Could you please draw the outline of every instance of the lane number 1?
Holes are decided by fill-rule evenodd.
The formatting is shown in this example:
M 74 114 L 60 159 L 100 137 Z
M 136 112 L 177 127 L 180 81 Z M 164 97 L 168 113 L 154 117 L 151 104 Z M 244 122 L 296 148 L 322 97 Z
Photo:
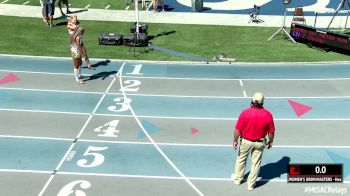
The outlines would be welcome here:
M 125 74 L 134 75 L 143 75 L 143 73 L 140 73 L 142 66 L 142 64 L 135 64 L 137 65 L 132 65 L 134 68 L 132 72 L 127 73 Z

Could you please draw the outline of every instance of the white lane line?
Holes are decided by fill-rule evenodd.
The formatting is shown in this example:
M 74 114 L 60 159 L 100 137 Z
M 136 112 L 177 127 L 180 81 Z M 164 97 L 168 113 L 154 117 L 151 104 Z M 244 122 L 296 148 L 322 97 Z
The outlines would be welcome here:
M 263 79 L 265 78 L 257 79 L 252 78 L 248 78 L 243 80 L 254 81 L 322 81 L 339 80 L 350 80 L 350 78 L 289 78 L 291 79 L 286 78 L 282 79 L 284 78 L 277 79 L 269 78 Z
M 184 178 L 182 177 L 168 176 L 161 176 L 143 175 L 139 175 L 119 174 L 99 173 L 70 172 L 58 172 L 55 174 L 60 175 L 69 175 L 90 176 L 112 177 L 131 178 L 152 179 L 158 179 L 179 180 L 184 180 Z M 5 172 L 28 173 L 53 173 L 51 172 L 46 171 L 30 170 L 20 170 L 4 169 L 0 169 L 1 172 Z M 207 178 L 193 177 L 189 177 L 187 178 L 192 180 L 211 181 L 231 181 L 231 179 L 229 178 Z M 259 179 L 262 181 L 282 182 L 286 182 L 286 180 L 280 179 Z
M 74 91 L 56 90 L 40 89 L 23 88 L 14 88 L 4 87 L 0 87 L 0 89 L 9 90 L 26 91 L 30 91 L 47 92 L 52 92 L 63 93 L 67 93 L 84 94 L 94 94 L 101 95 L 105 93 L 101 92 L 96 92 L 80 91 Z
M 110 5 L 108 5 L 104 8 L 106 9 L 109 9 Z
M 216 120 L 230 121 L 237 120 L 237 118 L 216 118 L 196 117 L 182 117 L 162 116 L 152 116 L 141 115 L 137 116 L 140 118 L 159 119 L 165 119 L 186 120 L 213 120 L 218 121 Z M 57 114 L 62 114 L 83 115 L 90 115 L 90 113 L 67 112 L 61 111 L 55 111 L 35 110 L 16 109 L 0 108 L 0 111 L 24 112 L 40 113 Z M 278 121 L 349 121 L 350 119 L 350 118 L 323 118 L 325 119 L 319 118 L 321 119 L 313 118 L 315 119 L 307 118 L 303 119 L 295 118 L 288 119 L 280 118 L 276 118 L 273 120 Z M 100 113 L 102 114 L 94 114 L 95 116 L 110 117 L 134 117 L 131 115 L 109 114 L 106 114 Z
M 186 95 L 173 95 L 169 94 L 165 95 L 155 94 L 137 94 L 131 93 L 127 95 L 134 96 L 155 97 L 186 98 L 194 98 L 215 99 L 244 99 L 248 98 L 245 92 L 246 91 L 243 91 L 244 97 L 234 96 L 216 96 Z M 0 89 L 9 90 L 29 91 L 50 92 L 67 93 L 88 94 L 95 94 L 100 95 L 105 94 L 102 92 L 97 92 L 79 91 L 59 90 L 40 89 L 24 88 L 16 88 L 4 87 L 0 87 Z M 308 97 L 290 96 L 286 96 L 284 97 L 266 97 L 264 98 L 275 99 L 346 99 L 350 98 L 350 96 L 332 96 L 312 97 Z M 107 93 L 107 95 L 123 95 L 120 93 Z
M 41 113 L 46 113 L 59 114 L 63 114 L 80 115 L 90 115 L 90 113 L 86 113 L 72 112 L 57 111 L 53 111 L 39 110 L 34 110 L 18 109 L 12 109 L 4 108 L 0 108 L 0 111 L 5 111 L 20 112 L 24 112 Z
M 92 4 L 87 4 L 89 5 L 85 6 L 85 9 L 88 9 L 91 5 Z
M 239 79 L 231 78 L 232 79 L 226 78 L 194 78 L 186 77 L 188 78 L 174 77 L 165 77 L 161 76 L 157 77 L 151 76 L 126 76 L 124 77 L 130 78 L 149 79 L 171 80 L 199 80 L 197 81 L 207 80 L 212 81 L 210 80 L 217 81 L 238 81 L 243 79 Z M 258 78 L 260 79 L 254 78 L 245 78 L 242 80 L 253 81 L 320 81 L 339 80 L 350 80 L 350 78 L 305 78 L 289 78 L 291 79 L 283 78 L 278 79 L 272 78 Z
M 19 73 L 34 74 L 52 75 L 58 75 L 71 76 L 74 74 L 70 73 L 63 73 L 47 72 L 41 72 L 29 71 L 13 70 L 7 70 L 1 69 L 3 70 L 0 70 L 2 72 L 6 72 Z
M 246 62 L 241 62 L 237 65 L 241 65 L 243 64 L 244 66 L 251 65 L 265 65 L 271 67 L 280 66 L 291 65 L 302 66 L 304 67 L 305 65 L 312 66 L 327 66 L 330 64 L 343 65 L 348 66 L 349 63 L 350 65 L 350 61 L 322 61 L 320 62 L 270 62 L 266 63 Z M 226 66 L 235 67 L 237 63 L 233 64 L 229 64 L 215 63 L 206 64 L 190 61 L 165 61 L 143 60 L 127 60 L 113 59 L 109 59 L 111 60 L 115 60 L 120 62 L 133 63 L 143 63 L 148 62 L 146 63 L 165 64 L 177 63 L 181 64 L 197 66 L 201 66 L 206 65 L 206 66 L 219 65 Z M 21 58 L 43 58 L 64 59 L 70 59 L 71 61 L 71 57 L 65 57 L 43 56 L 23 55 L 9 54 L 0 54 L 0 56 L 20 57 Z M 90 60 L 93 59 L 105 60 L 107 59 L 95 58 L 90 58 Z
M 152 116 L 142 115 L 138 115 L 139 118 L 161 119 L 168 119 L 187 120 L 220 120 L 229 121 L 236 120 L 239 118 L 219 118 L 199 117 L 188 117 L 168 116 Z M 350 118 L 323 118 L 325 119 L 319 118 L 301 118 L 303 119 L 297 118 L 274 118 L 275 121 L 349 121 L 350 119 Z M 129 117 L 132 115 L 125 115 L 107 114 L 95 114 L 98 116 L 108 116 L 112 117 L 114 116 Z
M 66 175 L 79 175 L 94 176 L 98 176 L 113 177 L 117 177 L 134 178 L 139 178 L 156 179 L 170 179 L 183 180 L 183 178 L 182 177 L 164 176 L 157 176 L 139 175 L 135 175 L 121 174 L 117 174 L 99 173 L 88 173 L 70 172 L 57 172 L 57 174 Z
M 70 57 L 64 57 L 46 56 L 38 56 L 24 55 L 6 54 L 0 54 L 0 57 L 14 57 L 24 59 L 31 59 L 35 58 L 36 59 L 46 59 L 63 60 L 70 60 L 71 62 L 72 58 Z M 110 60 L 112 62 L 118 62 L 122 63 L 127 61 L 127 60 L 113 59 L 109 59 L 93 58 L 89 58 L 90 60 L 103 61 Z
M 243 81 L 241 80 L 239 80 L 240 85 L 243 92 L 243 96 L 246 98 L 247 98 L 247 94 L 244 88 Z
M 142 175 L 138 175 L 118 174 L 98 173 L 93 173 L 65 172 L 58 172 L 55 174 L 62 175 L 70 175 L 87 176 L 91 176 L 112 177 L 131 178 L 152 179 L 158 179 L 179 180 L 183 180 L 183 178 L 181 177 L 165 176 L 160 176 Z M 0 172 L 4 172 L 23 173 L 40 173 L 49 174 L 53 172 L 49 171 L 29 170 L 22 170 L 4 169 L 0 169 Z M 207 178 L 193 177 L 189 177 L 187 178 L 191 180 L 206 181 L 232 181 L 232 179 L 230 178 Z M 284 183 L 288 181 L 285 179 L 277 179 L 279 178 L 271 179 L 262 179 L 258 179 L 262 181 L 275 182 L 277 183 L 282 182 Z M 350 182 L 350 181 L 344 180 L 343 183 L 349 184 Z
M 33 74 L 51 75 L 56 75 L 69 76 L 73 76 L 73 73 L 66 73 L 44 72 L 27 71 L 13 70 L 0 70 L 0 72 L 7 72 L 18 73 Z M 94 74 L 83 74 L 87 76 L 91 76 Z M 113 75 L 110 75 L 106 77 L 113 77 L 111 78 L 115 77 Z
M 22 3 L 22 5 L 26 5 L 31 2 L 29 1 L 25 1 L 27 2 Z
M 232 146 L 232 144 L 195 144 L 177 143 L 158 143 L 159 145 L 164 146 L 180 146 L 197 147 L 227 147 L 231 148 Z M 335 148 L 346 149 L 350 148 L 350 146 L 321 146 L 317 145 L 313 146 L 295 145 L 275 145 L 274 148 L 317 148 L 315 149 L 324 148 Z M 136 144 L 135 142 L 133 143 L 129 143 L 132 144 Z M 143 144 L 147 144 L 149 143 L 145 143 Z
M 134 96 L 155 97 L 170 97 L 189 98 L 202 98 L 206 99 L 208 98 L 212 98 L 235 99 L 245 99 L 248 97 L 236 96 L 208 96 L 190 95 L 174 95 L 168 94 L 170 95 L 151 94 L 137 94 L 131 93 L 127 95 Z M 350 98 L 350 96 L 322 96 L 324 97 L 318 96 L 309 97 L 293 96 L 279 96 L 273 97 L 269 96 L 264 98 L 273 99 L 339 99 Z
M 195 98 L 214 99 L 245 99 L 250 97 L 238 96 L 224 96 L 196 95 L 180 95 L 166 94 L 160 95 L 162 94 L 139 94 L 131 93 L 127 95 L 134 96 L 153 97 L 157 97 L 184 98 Z M 283 96 L 277 97 L 266 97 L 264 98 L 275 99 L 350 99 L 350 95 L 348 96 L 327 96 L 309 97 L 291 96 L 287 96 L 281 97 Z M 121 94 L 119 93 L 109 93 L 107 94 L 116 95 Z M 0 88 L 1 90 L 1 86 Z
M 116 76 L 111 82 L 107 88 L 97 104 L 90 115 L 89 114 L 89 118 L 86 121 L 78 134 L 75 139 L 79 139 L 81 135 L 82 135 L 86 128 L 89 123 L 99 107 L 107 94 L 107 93 L 113 85 L 116 79 Z M 76 142 L 73 142 L 70 147 L 65 154 L 51 176 L 42 189 L 39 194 L 39 196 L 42 196 L 53 179 L 56 173 L 54 172 L 59 170 L 63 164 L 67 157 L 69 155 L 76 144 Z M 122 66 L 123 66 L 127 63 L 124 62 Z M 117 75 L 119 72 L 118 70 Z
M 175 80 L 204 81 L 238 81 L 243 79 L 233 79 L 213 78 L 194 78 L 186 77 L 188 78 L 170 77 L 162 77 L 164 76 L 157 77 L 139 76 L 141 77 L 135 76 L 123 76 L 126 78 L 145 79 L 149 79 L 170 80 Z M 287 79 L 274 79 L 268 78 L 262 79 L 247 78 L 242 80 L 251 81 L 331 81 L 350 80 L 350 78 L 309 78 L 305 79 L 301 78 Z M 15 70 L 0 69 L 0 71 L 7 72 L 22 73 L 26 73 L 50 75 L 64 75 L 71 76 L 74 74 L 72 73 L 42 72 L 31 71 Z M 92 74 L 86 74 L 85 75 L 89 76 Z M 113 76 L 107 76 L 110 77 L 115 77 Z
M 10 0 L 5 0 L 0 3 L 3 4 L 9 1 Z
M 24 170 L 8 169 L 0 169 L 0 172 L 6 172 L 21 173 L 41 173 L 48 174 L 52 174 L 52 171 L 48 171 L 32 170 Z
M 170 146 L 191 147 L 227 147 L 231 148 L 233 144 L 204 144 L 182 143 L 164 143 L 160 142 L 156 145 L 163 146 Z M 104 140 L 82 139 L 78 139 L 79 142 L 101 143 L 120 144 L 141 145 L 155 145 L 150 142 L 144 142 L 122 141 Z M 275 145 L 272 147 L 277 148 L 315 148 L 317 149 L 322 148 L 343 149 L 349 149 L 350 147 L 350 146 L 326 146 L 316 145 L 312 146 L 298 145 Z M 0 138 L 6 138 L 27 139 L 48 140 L 69 141 L 74 141 L 74 139 L 60 138 L 43 137 L 25 136 L 0 135 Z
M 156 144 L 163 146 L 181 146 L 200 147 L 232 147 L 232 144 L 198 144 L 178 143 L 163 143 L 161 142 Z M 153 145 L 152 143 L 146 142 L 140 142 L 122 141 L 118 141 L 98 140 L 93 140 L 79 139 L 79 141 L 84 142 L 106 143 L 121 144 L 125 144 L 144 145 Z M 288 145 L 274 145 L 275 148 L 346 148 L 344 149 L 350 148 L 350 146 L 310 146 L 292 145 L 294 146 Z
M 163 157 L 171 166 L 191 187 L 195 190 L 198 195 L 203 196 L 203 193 L 186 177 L 183 173 L 170 159 L 157 144 L 158 143 L 155 143 L 153 139 L 149 134 L 140 121 L 138 117 L 134 111 L 130 103 L 129 104 L 129 109 L 136 121 L 139 126 L 148 139 Z M 118 72 L 119 76 L 119 81 L 122 93 L 125 100 L 127 99 L 123 85 L 122 78 L 122 72 L 125 65 L 126 64 L 123 64 Z
M 74 139 L 60 138 L 44 137 L 29 136 L 25 136 L 9 135 L 0 135 L 0 138 L 10 138 L 25 139 L 30 139 L 45 140 L 63 141 L 74 141 Z
M 135 178 L 154 179 L 160 179 L 179 180 L 184 180 L 184 177 L 162 176 L 141 175 L 117 174 L 99 173 L 89 173 L 69 172 L 57 172 L 57 174 L 66 175 L 78 175 L 95 176 L 114 177 L 131 178 Z M 209 178 L 193 177 L 189 177 L 187 178 L 191 180 L 210 181 L 232 181 L 232 179 L 230 178 Z M 262 179 L 262 178 L 258 180 L 264 181 L 281 182 L 285 182 L 288 180 L 284 179 Z

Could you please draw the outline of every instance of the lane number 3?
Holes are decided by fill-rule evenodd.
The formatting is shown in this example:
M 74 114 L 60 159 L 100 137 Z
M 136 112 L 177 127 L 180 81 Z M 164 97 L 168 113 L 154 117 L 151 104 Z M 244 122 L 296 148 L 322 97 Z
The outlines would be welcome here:
M 124 112 L 129 110 L 130 108 L 130 104 L 132 101 L 130 98 L 118 97 L 113 100 L 113 101 L 117 103 L 114 104 L 119 105 L 119 107 L 115 106 L 109 106 L 108 109 L 109 111 L 118 112 Z

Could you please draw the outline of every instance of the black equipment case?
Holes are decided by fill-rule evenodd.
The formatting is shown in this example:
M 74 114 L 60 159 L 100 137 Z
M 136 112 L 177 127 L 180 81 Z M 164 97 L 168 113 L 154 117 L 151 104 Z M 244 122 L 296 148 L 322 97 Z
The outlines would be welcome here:
M 148 26 L 147 24 L 143 24 L 139 23 L 139 33 L 143 33 L 147 35 L 148 33 Z M 136 31 L 136 24 L 134 24 L 130 29 L 130 33 L 135 33 Z
M 112 33 L 103 33 L 98 36 L 99 41 L 99 45 L 123 45 L 123 36 L 122 34 Z
M 148 45 L 148 38 L 147 34 L 143 33 L 140 33 L 137 40 L 137 36 L 133 33 L 126 35 L 124 35 L 123 40 L 123 45 L 126 46 L 144 47 L 147 47 Z

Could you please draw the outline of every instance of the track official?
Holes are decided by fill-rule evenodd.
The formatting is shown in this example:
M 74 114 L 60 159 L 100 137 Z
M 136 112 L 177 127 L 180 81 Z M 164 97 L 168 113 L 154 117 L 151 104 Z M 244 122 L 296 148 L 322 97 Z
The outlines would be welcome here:
M 259 173 L 263 151 L 266 145 L 268 149 L 272 147 L 274 137 L 274 133 L 275 129 L 274 124 L 273 117 L 271 113 L 263 107 L 264 101 L 264 95 L 261 93 L 255 93 L 252 99 L 251 103 L 251 107 L 241 112 L 236 125 L 234 134 L 233 147 L 236 149 L 238 146 L 238 140 L 241 136 L 241 142 L 235 167 L 235 175 L 231 177 L 233 177 L 234 183 L 238 185 L 242 183 L 243 178 L 249 153 L 251 153 L 252 159 L 250 173 L 247 180 L 248 188 L 250 191 L 254 189 L 257 177 Z M 269 139 L 268 143 L 265 142 L 265 137 L 267 134 Z

